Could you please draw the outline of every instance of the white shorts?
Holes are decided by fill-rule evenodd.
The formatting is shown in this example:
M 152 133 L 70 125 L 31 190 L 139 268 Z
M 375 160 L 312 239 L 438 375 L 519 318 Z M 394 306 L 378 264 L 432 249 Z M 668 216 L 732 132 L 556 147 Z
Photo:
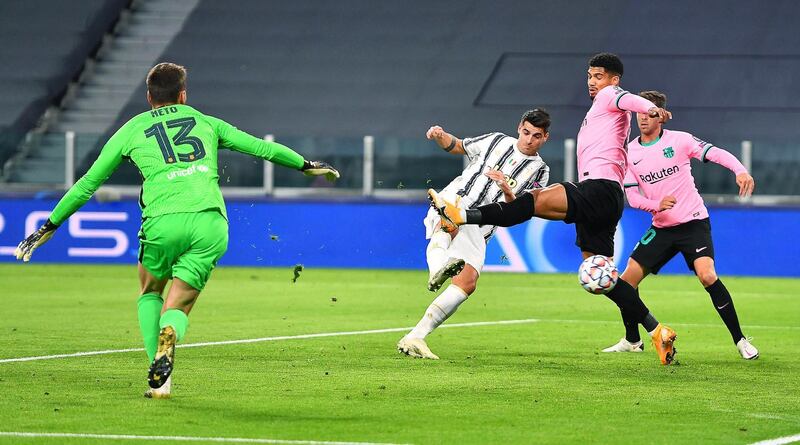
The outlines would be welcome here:
M 462 259 L 480 273 L 485 263 L 486 247 L 486 241 L 480 227 L 476 225 L 466 225 L 459 227 L 458 233 L 453 239 L 447 251 L 449 257 Z M 439 230 L 440 218 L 439 214 L 431 207 L 423 221 L 426 229 L 426 239 L 430 239 L 433 235 L 435 230 Z M 447 196 L 445 199 L 451 200 Z

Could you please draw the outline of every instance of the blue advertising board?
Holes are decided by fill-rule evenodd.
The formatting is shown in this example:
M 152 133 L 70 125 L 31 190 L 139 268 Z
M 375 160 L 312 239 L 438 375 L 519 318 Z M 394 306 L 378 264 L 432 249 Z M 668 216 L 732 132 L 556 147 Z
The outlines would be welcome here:
M 229 201 L 228 208 L 230 227 L 229 249 L 220 264 L 247 266 L 288 266 L 296 264 L 317 267 L 425 269 L 425 241 L 422 220 L 428 208 L 425 203 L 270 201 Z M 710 207 L 718 274 L 724 275 L 775 276 L 800 276 L 800 270 L 787 267 L 792 249 L 785 236 L 800 227 L 800 209 L 776 208 Z M 137 257 L 140 212 L 135 200 L 102 203 L 91 201 L 65 223 L 51 240 L 36 252 L 33 261 L 43 263 L 110 263 L 135 264 Z M 499 229 L 487 248 L 486 271 L 537 272 L 575 272 L 580 261 L 580 251 L 574 246 L 575 236 L 573 225 L 535 219 L 524 224 L 506 229 Z M 13 251 L 18 242 L 42 223 L 57 202 L 49 199 L 0 199 L 0 262 L 13 262 Z M 616 234 L 616 261 L 623 266 L 631 251 L 650 223 L 650 214 L 627 208 Z M 685 264 L 679 256 L 662 268 L 662 273 L 688 273 Z

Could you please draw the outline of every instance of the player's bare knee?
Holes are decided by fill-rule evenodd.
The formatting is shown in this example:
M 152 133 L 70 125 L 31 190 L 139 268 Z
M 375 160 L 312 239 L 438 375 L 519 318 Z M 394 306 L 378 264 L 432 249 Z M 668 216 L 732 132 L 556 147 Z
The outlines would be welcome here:
M 627 268 L 626 270 L 619 278 L 621 279 L 630 285 L 635 289 L 638 288 L 639 282 L 640 281 L 636 280 L 634 274 L 628 272 Z
M 623 280 L 634 288 L 636 289 L 646 275 L 644 268 L 636 261 L 630 257 L 626 266 L 625 270 L 620 277 Z
M 140 291 L 140 295 L 151 294 L 158 294 L 159 296 L 163 296 L 163 289 L 159 289 L 155 287 L 147 286 L 143 286 Z
M 472 295 L 475 291 L 477 287 L 477 280 L 469 281 L 465 281 L 467 280 L 456 282 L 454 279 L 453 284 L 460 288 L 464 293 L 468 295 Z
M 714 270 L 713 269 L 709 270 L 697 271 L 697 276 L 704 287 L 708 287 L 718 280 L 718 278 Z
M 170 295 L 165 303 L 164 308 L 162 312 L 165 312 L 170 309 L 177 309 L 182 311 L 188 315 L 197 299 L 197 296 L 192 297 L 188 296 L 183 296 L 179 298 L 174 297 Z
M 154 278 L 145 278 L 141 283 L 141 295 L 154 293 L 160 295 L 162 295 L 166 284 L 166 280 L 158 280 Z
M 694 265 L 695 273 L 698 278 L 704 287 L 708 287 L 717 281 L 718 277 L 717 277 L 714 265 L 713 260 L 709 258 L 700 258 L 695 260 Z
M 453 278 L 452 283 L 464 291 L 468 296 L 474 293 L 477 287 L 477 283 L 479 276 L 478 271 L 468 264 L 461 270 L 463 271 Z
M 567 203 L 566 193 L 562 184 L 554 184 L 546 188 L 534 190 L 532 193 L 534 200 L 534 214 L 541 218 L 553 220 L 558 220 L 566 218 Z

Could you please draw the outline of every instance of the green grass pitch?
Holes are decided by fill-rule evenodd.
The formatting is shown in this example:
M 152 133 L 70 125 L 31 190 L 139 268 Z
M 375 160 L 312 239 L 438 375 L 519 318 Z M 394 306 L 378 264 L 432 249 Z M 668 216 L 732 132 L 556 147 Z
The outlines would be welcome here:
M 537 318 L 538 322 L 439 329 L 429 337 L 429 346 L 443 359 L 431 362 L 402 356 L 394 349 L 401 332 L 337 336 L 177 349 L 172 400 L 145 400 L 147 364 L 143 351 L 0 364 L 0 432 L 74 433 L 256 438 L 288 440 L 430 444 L 507 443 L 742 443 L 800 434 L 800 280 L 723 277 L 732 294 L 745 332 L 762 353 L 758 361 L 742 361 L 699 282 L 688 276 L 651 277 L 643 283 L 642 295 L 656 316 L 678 330 L 676 365 L 663 367 L 648 343 L 644 354 L 601 354 L 599 350 L 617 341 L 623 332 L 616 307 L 608 299 L 583 292 L 572 275 L 504 274 L 485 273 L 477 291 L 446 324 Z M 192 312 L 186 343 L 394 328 L 413 326 L 434 296 L 425 290 L 426 273 L 419 271 L 330 270 L 307 268 L 293 285 L 291 269 L 222 268 L 217 270 Z M 133 266 L 28 265 L 0 265 L 0 359 L 141 347 L 135 308 L 138 284 Z M 131 440 L 0 436 L 0 444 L 143 443 Z

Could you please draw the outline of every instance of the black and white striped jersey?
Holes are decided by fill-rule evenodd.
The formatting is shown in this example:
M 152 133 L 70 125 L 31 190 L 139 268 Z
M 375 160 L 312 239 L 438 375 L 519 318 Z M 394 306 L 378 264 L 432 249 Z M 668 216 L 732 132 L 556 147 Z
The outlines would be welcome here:
M 483 174 L 491 170 L 499 170 L 504 174 L 509 185 L 516 194 L 529 190 L 546 186 L 549 179 L 549 168 L 539 155 L 531 156 L 524 155 L 516 147 L 517 139 L 501 133 L 491 133 L 480 136 L 463 139 L 464 148 L 470 161 L 460 176 L 456 178 L 444 189 L 456 193 L 468 201 L 471 208 L 490 203 L 504 200 L 502 191 L 494 182 Z
M 539 155 L 528 156 L 520 152 L 516 147 L 517 139 L 501 133 L 491 133 L 463 140 L 463 145 L 470 162 L 459 177 L 456 178 L 443 190 L 458 194 L 469 208 L 473 208 L 495 202 L 505 202 L 502 190 L 489 178 L 483 174 L 491 170 L 499 170 L 504 174 L 507 182 L 517 196 L 523 191 L 545 187 L 549 180 L 549 168 Z M 483 231 L 490 236 L 494 231 L 494 227 L 486 227 Z

